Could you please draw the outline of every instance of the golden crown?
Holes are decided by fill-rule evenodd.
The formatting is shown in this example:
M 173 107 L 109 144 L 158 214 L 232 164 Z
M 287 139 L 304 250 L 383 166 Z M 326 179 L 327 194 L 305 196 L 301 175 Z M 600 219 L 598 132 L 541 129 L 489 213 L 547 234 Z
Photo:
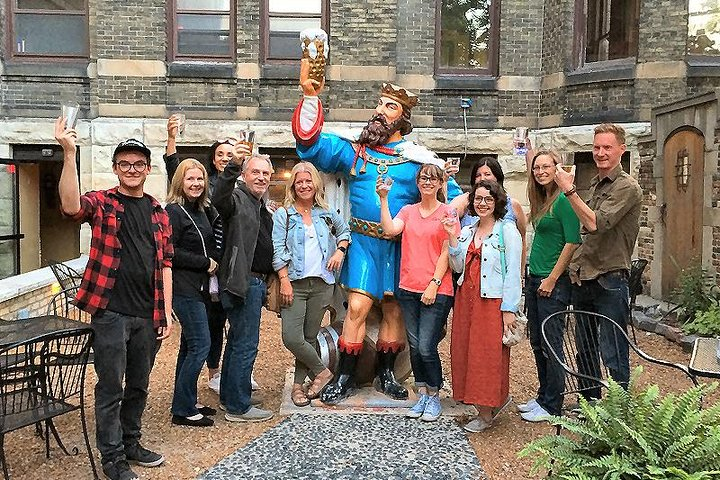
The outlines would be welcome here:
M 411 92 L 407 91 L 405 88 L 389 83 L 383 83 L 380 95 L 386 97 L 391 98 L 399 103 L 404 107 L 409 110 L 416 106 L 419 100 L 417 96 Z

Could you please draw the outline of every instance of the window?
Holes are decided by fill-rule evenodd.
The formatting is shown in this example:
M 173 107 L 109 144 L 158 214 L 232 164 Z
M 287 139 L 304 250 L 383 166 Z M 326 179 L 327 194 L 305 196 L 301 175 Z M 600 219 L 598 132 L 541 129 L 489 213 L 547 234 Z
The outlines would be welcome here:
M 439 73 L 480 74 L 493 74 L 496 68 L 497 60 L 498 14 L 498 0 L 438 0 L 436 18 L 436 68 Z
M 639 0 L 576 0 L 576 16 L 580 14 L 575 23 L 582 29 L 584 24 L 584 30 L 576 39 L 579 66 L 586 63 L 619 59 L 637 56 L 638 37 Z
M 688 31 L 687 47 L 689 55 L 698 55 L 715 56 L 720 55 L 720 0 L 689 0 Z
M 306 1 L 290 0 L 266 0 L 266 16 L 264 42 L 266 60 L 291 60 L 296 61 L 301 58 L 301 54 L 299 34 L 303 30 L 311 28 L 328 30 L 328 0 L 310 0 Z
M 11 23 L 8 41 L 11 45 L 11 49 L 13 57 L 88 57 L 88 23 L 87 4 L 86 0 L 12 0 L 9 2 Z
M 235 53 L 235 0 L 174 0 L 175 9 L 173 13 L 173 51 L 175 59 L 220 59 L 233 60 Z

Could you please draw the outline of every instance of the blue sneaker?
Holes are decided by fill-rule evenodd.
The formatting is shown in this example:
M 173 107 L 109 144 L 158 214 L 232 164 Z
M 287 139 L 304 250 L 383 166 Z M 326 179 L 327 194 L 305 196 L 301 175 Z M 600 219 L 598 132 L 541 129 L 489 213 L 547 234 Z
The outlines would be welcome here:
M 429 396 L 427 403 L 426 403 L 424 411 L 421 417 L 421 420 L 428 422 L 434 421 L 438 419 L 441 413 L 442 409 L 438 394 L 433 396 Z
M 412 407 L 411 407 L 406 415 L 406 417 L 415 419 L 420 418 L 423 414 L 425 410 L 426 405 L 430 397 L 426 394 L 420 394 L 418 402 Z

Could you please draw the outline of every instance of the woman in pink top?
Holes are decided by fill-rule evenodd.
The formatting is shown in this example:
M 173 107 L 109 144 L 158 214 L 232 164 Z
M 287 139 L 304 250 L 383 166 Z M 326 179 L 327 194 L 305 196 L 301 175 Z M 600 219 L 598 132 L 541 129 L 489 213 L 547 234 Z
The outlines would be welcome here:
M 453 289 L 450 269 L 448 267 L 448 238 L 442 223 L 457 222 L 456 212 L 444 203 L 446 198 L 444 172 L 432 163 L 421 166 L 416 178 L 421 197 L 420 203 L 404 206 L 393 219 L 389 210 L 387 195 L 391 186 L 379 176 L 376 188 L 381 204 L 381 225 L 388 237 L 402 234 L 399 290 L 395 293 L 404 317 L 410 353 L 410 357 L 420 400 L 410 410 L 407 416 L 433 422 L 439 417 L 441 410 L 438 393 L 442 385 L 442 373 L 438 347 L 446 320 L 453 302 Z

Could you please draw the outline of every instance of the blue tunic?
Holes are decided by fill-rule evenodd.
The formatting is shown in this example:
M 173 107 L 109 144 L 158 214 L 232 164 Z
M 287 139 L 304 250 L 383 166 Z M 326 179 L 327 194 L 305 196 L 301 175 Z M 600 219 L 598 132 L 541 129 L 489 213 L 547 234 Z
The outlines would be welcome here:
M 366 172 L 361 174 L 362 158 L 358 159 L 355 176 L 349 175 L 356 152 L 349 141 L 332 134 L 322 133 L 315 144 L 308 146 L 297 144 L 297 153 L 301 159 L 311 162 L 321 171 L 343 175 L 348 181 L 351 214 L 354 218 L 374 222 L 380 222 L 380 200 L 375 190 L 379 164 L 383 162 L 387 165 L 387 173 L 394 181 L 388 196 L 390 213 L 394 217 L 402 207 L 419 201 L 419 193 L 416 182 L 416 176 L 421 164 L 402 157 L 387 155 L 368 148 L 367 153 L 370 158 L 366 165 Z M 400 242 L 372 237 L 352 231 L 350 244 L 340 280 L 348 289 L 366 294 L 379 301 L 386 294 L 394 294 L 398 287 L 400 260 Z M 451 199 L 463 192 L 452 178 L 448 184 L 448 192 Z M 402 140 L 384 145 L 392 149 L 407 141 Z

